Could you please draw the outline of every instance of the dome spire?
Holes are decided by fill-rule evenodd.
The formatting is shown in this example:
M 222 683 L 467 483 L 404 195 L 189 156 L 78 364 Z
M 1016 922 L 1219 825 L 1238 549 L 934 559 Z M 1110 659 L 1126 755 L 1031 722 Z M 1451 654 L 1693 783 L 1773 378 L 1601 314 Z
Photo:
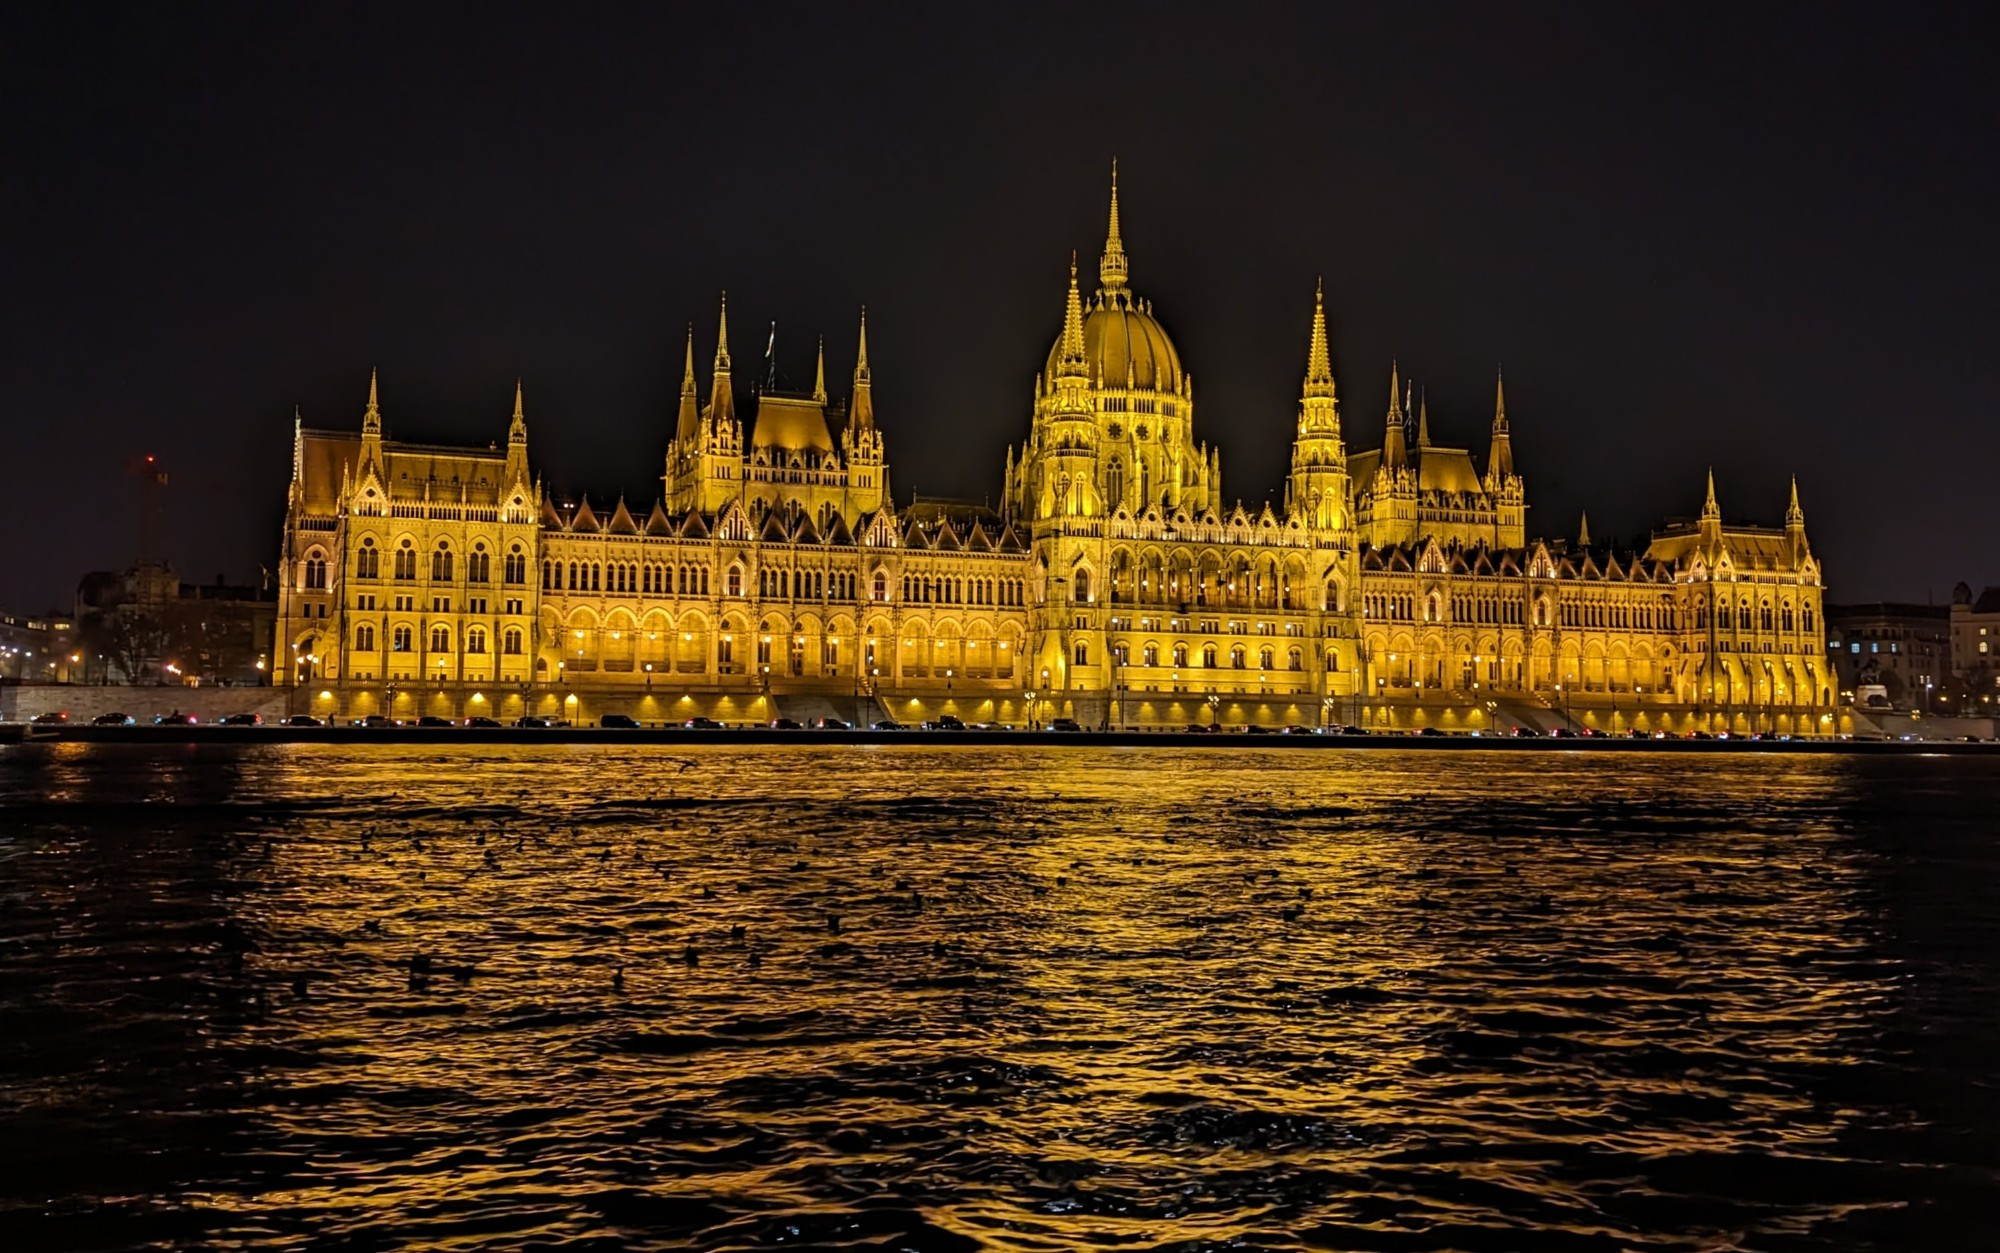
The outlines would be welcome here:
M 1333 397 L 1335 393 L 1335 381 L 1331 370 L 1327 328 L 1323 300 L 1323 279 L 1316 283 L 1314 312 L 1309 347 L 1309 358 L 1304 387 L 1305 397 Z
M 1128 260 L 1125 253 L 1121 234 L 1117 182 L 1117 163 L 1114 157 L 1112 164 L 1108 234 L 1100 265 L 1100 284 L 1107 293 L 1126 290 L 1129 273 Z

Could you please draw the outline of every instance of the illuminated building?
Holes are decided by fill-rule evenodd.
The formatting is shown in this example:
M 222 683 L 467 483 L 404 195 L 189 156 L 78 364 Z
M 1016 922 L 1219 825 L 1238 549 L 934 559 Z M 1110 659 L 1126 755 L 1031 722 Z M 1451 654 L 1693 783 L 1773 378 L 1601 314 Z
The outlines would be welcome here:
M 1014 723 L 1068 715 L 1092 726 L 1352 723 L 1488 730 L 1510 725 L 1831 733 L 1841 725 L 1820 627 L 1822 574 L 1807 542 L 1796 487 L 1781 529 L 1724 524 L 1711 478 L 1699 518 L 1659 530 L 1643 552 L 1526 536 L 1526 483 L 1515 467 L 1505 397 L 1498 383 L 1483 470 L 1468 451 L 1434 441 L 1428 409 L 1391 370 L 1381 446 L 1349 448 L 1321 298 L 1314 297 L 1291 465 L 1281 501 L 1248 509 L 1223 495 L 1220 451 L 1196 439 L 1194 383 L 1150 303 L 1131 288 L 1115 183 L 1097 290 L 1085 297 L 1072 259 L 1060 330 L 1035 381 L 1028 436 L 1007 454 L 999 509 L 893 502 L 862 325 L 847 403 L 829 402 L 823 346 L 811 393 L 752 387 L 747 436 L 722 318 L 704 402 L 691 334 L 658 503 L 557 504 L 530 474 L 519 389 L 505 453 L 387 441 L 373 383 L 360 435 L 298 429 L 284 546 L 283 675 L 315 712 L 639 718 L 958 717 Z

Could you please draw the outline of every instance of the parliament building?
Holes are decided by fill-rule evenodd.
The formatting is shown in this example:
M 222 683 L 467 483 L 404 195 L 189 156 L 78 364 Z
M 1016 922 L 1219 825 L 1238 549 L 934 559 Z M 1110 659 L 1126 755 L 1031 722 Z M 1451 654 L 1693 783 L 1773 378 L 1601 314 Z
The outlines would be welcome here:
M 1189 724 L 1711 731 L 1831 734 L 1846 727 L 1823 647 L 1822 572 L 1809 547 L 1795 485 L 1782 529 L 1725 523 L 1711 473 L 1698 518 L 1658 529 L 1643 552 L 1529 534 L 1502 383 L 1497 381 L 1485 456 L 1434 441 L 1427 407 L 1390 371 L 1379 447 L 1351 448 L 1319 294 L 1313 300 L 1290 467 L 1281 498 L 1250 509 L 1224 497 L 1220 452 L 1197 438 L 1193 382 L 1151 303 L 1132 289 L 1114 178 L 1107 241 L 1089 294 L 1072 259 L 1059 330 L 1037 374 L 1026 437 L 1007 451 L 998 508 L 894 498 L 874 402 L 864 311 L 848 396 L 829 400 L 823 348 L 811 393 L 734 380 L 725 301 L 705 389 L 691 336 L 657 501 L 555 500 L 532 469 L 519 384 L 504 447 L 435 446 L 387 438 L 375 380 L 358 431 L 296 428 L 283 553 L 277 677 L 300 714 L 589 719 L 620 712 L 646 722 L 958 718 L 1020 726 L 1068 716 L 1089 727 L 1178 728 Z

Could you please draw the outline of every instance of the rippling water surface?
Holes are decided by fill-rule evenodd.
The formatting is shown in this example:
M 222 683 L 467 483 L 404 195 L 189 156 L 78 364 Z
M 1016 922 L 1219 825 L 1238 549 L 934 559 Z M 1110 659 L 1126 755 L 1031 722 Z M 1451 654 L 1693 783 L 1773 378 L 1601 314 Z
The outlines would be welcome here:
M 1717 1250 L 1993 1247 L 2000 1178 L 2000 762 L 1966 759 L 778 746 L 745 748 L 35 745 L 0 751 L 0 1238 L 10 1248 Z

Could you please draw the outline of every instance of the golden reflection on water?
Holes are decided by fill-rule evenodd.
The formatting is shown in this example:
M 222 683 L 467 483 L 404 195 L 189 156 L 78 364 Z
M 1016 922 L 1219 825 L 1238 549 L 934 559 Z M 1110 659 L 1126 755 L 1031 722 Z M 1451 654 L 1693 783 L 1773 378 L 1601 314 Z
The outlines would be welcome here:
M 193 1083 L 227 1145 L 171 1179 L 203 1242 L 646 1247 L 1175 1248 L 1520 1248 L 1714 1248 L 1754 1233 L 1812 1248 L 1900 1212 L 1906 1179 L 1858 1180 L 1852 1165 L 1912 1113 L 1869 1087 L 1908 1006 L 1905 963 L 1886 935 L 1882 840 L 1900 814 L 1971 823 L 1997 792 L 1990 766 L 1794 757 L 902 747 L 329 747 L 134 749 L 65 745 L 4 761 L 5 798 L 26 806 L 0 870 L 16 872 L 13 974 L 42 982 L 12 1016 L 41 1043 L 14 1089 L 32 1127 L 186 1157 L 163 1085 Z M 78 1087 L 73 1060 L 151 1030 L 150 1064 Z M 137 1230 L 176 1203 L 137 1194 L 108 1203 Z M 127 1022 L 132 987 L 163 980 L 184 993 Z

